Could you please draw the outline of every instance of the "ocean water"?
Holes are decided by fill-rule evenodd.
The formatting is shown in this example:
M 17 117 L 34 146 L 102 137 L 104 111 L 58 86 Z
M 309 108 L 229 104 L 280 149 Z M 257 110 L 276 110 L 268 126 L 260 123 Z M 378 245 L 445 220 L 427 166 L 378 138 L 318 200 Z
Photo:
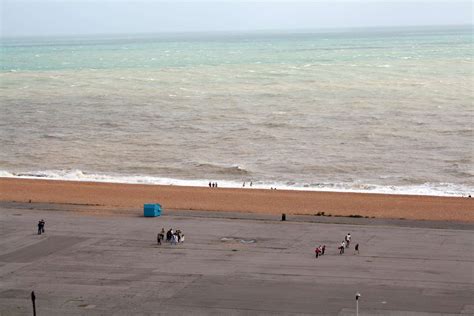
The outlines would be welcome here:
M 217 181 L 221 187 L 240 187 L 251 180 L 254 188 L 270 188 L 445 195 L 466 195 L 474 191 L 473 174 L 473 92 L 474 83 L 473 40 L 471 27 L 417 28 L 337 30 L 311 33 L 181 34 L 136 35 L 58 38 L 10 38 L 1 40 L 0 69 L 0 177 L 33 177 L 57 179 L 204 186 L 210 181 Z

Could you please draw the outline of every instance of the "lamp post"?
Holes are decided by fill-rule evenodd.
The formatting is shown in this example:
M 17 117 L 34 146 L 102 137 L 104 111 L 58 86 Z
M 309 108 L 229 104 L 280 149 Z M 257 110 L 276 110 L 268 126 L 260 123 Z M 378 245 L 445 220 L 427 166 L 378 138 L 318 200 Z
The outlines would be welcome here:
M 358 316 L 358 302 L 361 295 L 360 293 L 356 293 L 356 316 Z

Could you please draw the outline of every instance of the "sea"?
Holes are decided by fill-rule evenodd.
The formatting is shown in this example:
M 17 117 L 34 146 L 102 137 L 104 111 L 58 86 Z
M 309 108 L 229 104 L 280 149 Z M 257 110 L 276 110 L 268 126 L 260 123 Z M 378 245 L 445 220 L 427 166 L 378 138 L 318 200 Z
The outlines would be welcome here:
M 466 196 L 474 192 L 473 143 L 474 50 L 472 26 L 376 28 L 299 31 L 152 34 L 17 38 L 1 38 L 0 58 L 0 177 L 152 184 L 207 186 L 209 182 L 218 182 L 219 187 L 269 188 L 303 190 L 451 196 Z

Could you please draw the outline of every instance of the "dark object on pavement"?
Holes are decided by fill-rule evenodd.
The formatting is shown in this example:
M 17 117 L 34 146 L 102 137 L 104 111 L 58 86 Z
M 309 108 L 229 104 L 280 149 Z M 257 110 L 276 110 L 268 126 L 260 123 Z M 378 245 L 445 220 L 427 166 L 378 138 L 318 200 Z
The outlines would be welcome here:
M 31 294 L 31 298 L 33 306 L 33 315 L 36 316 L 36 312 L 35 301 L 36 297 L 34 293 L 34 291 L 32 291 Z

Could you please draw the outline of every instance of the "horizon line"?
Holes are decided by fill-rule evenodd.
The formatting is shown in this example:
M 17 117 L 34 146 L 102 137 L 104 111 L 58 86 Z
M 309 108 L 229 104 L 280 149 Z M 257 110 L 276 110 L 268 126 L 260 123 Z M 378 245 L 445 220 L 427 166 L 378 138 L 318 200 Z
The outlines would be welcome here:
M 89 36 L 93 37 L 116 36 L 142 36 L 165 35 L 195 35 L 204 34 L 211 35 L 230 34 L 234 35 L 245 34 L 263 34 L 276 33 L 291 34 L 314 33 L 330 32 L 341 33 L 345 31 L 358 30 L 372 30 L 377 29 L 386 30 L 395 29 L 424 28 L 474 28 L 474 23 L 470 24 L 441 24 L 419 25 L 388 25 L 350 26 L 323 27 L 317 28 L 305 28 L 283 29 L 272 29 L 224 30 L 206 30 L 194 31 L 190 30 L 182 31 L 156 31 L 150 32 L 110 33 L 85 33 L 63 34 L 33 34 L 29 35 L 25 34 L 15 35 L 5 35 L 0 32 L 0 39 L 33 38 L 51 38 L 80 37 Z

